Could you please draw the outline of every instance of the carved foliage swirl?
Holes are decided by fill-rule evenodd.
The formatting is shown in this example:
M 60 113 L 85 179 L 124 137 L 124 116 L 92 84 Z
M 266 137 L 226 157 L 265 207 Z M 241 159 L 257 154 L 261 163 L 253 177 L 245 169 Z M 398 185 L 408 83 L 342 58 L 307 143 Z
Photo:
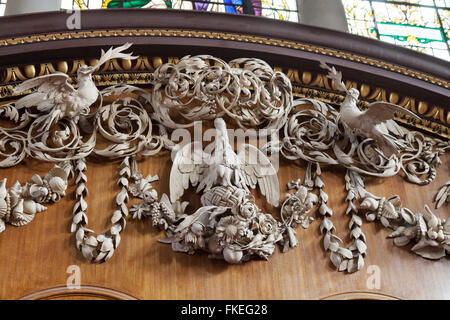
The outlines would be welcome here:
M 279 72 L 274 72 L 268 64 L 258 59 L 236 59 L 227 63 L 221 59 L 210 56 L 183 57 L 177 64 L 168 63 L 161 66 L 155 71 L 155 80 L 152 95 L 152 104 L 154 108 L 154 118 L 169 128 L 187 127 L 192 125 L 194 120 L 205 120 L 212 119 L 226 115 L 233 119 L 242 128 L 258 126 L 268 129 L 280 129 L 284 123 L 292 107 L 292 85 L 285 75 Z M 172 119 L 171 112 L 176 110 L 177 114 L 188 121 L 179 124 Z
M 302 159 L 308 162 L 318 163 L 326 165 L 340 165 L 357 172 L 361 174 L 386 177 L 395 175 L 400 169 L 400 165 L 397 158 L 388 159 L 375 150 L 373 141 L 369 139 L 361 139 L 353 135 L 344 124 L 339 123 L 338 113 L 329 105 L 319 101 L 310 99 L 297 99 L 294 104 L 301 109 L 292 115 L 284 127 L 284 138 L 281 144 L 281 152 L 287 159 L 292 160 Z
M 132 155 L 143 150 L 147 141 L 151 140 L 152 125 L 147 112 L 138 100 L 130 98 L 121 98 L 108 105 L 100 107 L 96 115 L 96 127 L 101 136 L 107 140 L 109 144 L 105 149 L 96 149 L 94 153 L 106 157 L 118 157 Z

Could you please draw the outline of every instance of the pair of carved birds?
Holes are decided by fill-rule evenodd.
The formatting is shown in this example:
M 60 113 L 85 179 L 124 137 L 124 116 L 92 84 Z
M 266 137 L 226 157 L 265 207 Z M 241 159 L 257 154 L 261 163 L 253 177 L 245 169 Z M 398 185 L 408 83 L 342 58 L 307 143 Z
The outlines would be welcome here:
M 138 59 L 131 54 L 133 53 L 122 53 L 126 50 L 133 44 L 128 43 L 114 49 L 111 47 L 106 53 L 102 50 L 100 60 L 93 66 L 82 65 L 77 69 L 77 77 L 78 89 L 75 89 L 69 82 L 70 77 L 66 74 L 59 72 L 53 74 L 41 76 L 36 78 L 25 81 L 14 88 L 15 93 L 22 93 L 35 87 L 37 91 L 18 100 L 15 105 L 18 109 L 24 108 L 37 107 L 38 111 L 45 113 L 48 112 L 52 120 L 56 121 L 62 118 L 68 118 L 77 121 L 80 115 L 85 115 L 89 113 L 91 105 L 96 102 L 99 96 L 99 92 L 92 78 L 92 74 L 105 63 L 110 60 L 115 58 L 130 59 Z M 51 123 L 54 121 L 49 121 L 46 123 Z
M 335 81 L 338 90 L 346 92 L 346 96 L 340 108 L 340 121 L 349 127 L 355 135 L 373 139 L 382 151 L 385 156 L 389 157 L 399 153 L 399 149 L 395 142 L 396 138 L 390 135 L 384 123 L 394 118 L 395 113 L 401 113 L 412 117 L 419 120 L 420 118 L 408 110 L 400 106 L 385 102 L 374 102 L 369 104 L 367 110 L 362 111 L 358 108 L 357 103 L 360 94 L 358 90 L 354 88 L 347 89 L 342 80 L 342 76 L 341 72 L 337 72 L 334 67 L 329 67 L 326 63 L 321 62 L 320 66 L 325 69 L 329 70 L 327 77 Z

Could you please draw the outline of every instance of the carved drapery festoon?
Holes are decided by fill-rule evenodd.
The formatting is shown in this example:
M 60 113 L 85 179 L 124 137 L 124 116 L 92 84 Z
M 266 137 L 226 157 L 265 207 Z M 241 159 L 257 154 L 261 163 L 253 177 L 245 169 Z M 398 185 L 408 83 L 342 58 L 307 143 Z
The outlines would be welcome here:
M 59 73 L 28 80 L 17 86 L 16 91 L 27 95 L 15 102 L 0 106 L 0 115 L 13 124 L 0 128 L 2 167 L 12 167 L 27 157 L 57 163 L 45 177 L 33 176 L 32 181 L 22 185 L 18 182 L 8 188 L 4 179 L 0 185 L 0 232 L 9 224 L 20 226 L 29 223 L 35 214 L 45 210 L 43 203 L 56 202 L 63 196 L 70 180 L 77 185 L 71 230 L 76 236 L 76 246 L 89 261 L 108 261 L 119 246 L 128 215 L 135 219 L 150 218 L 154 227 L 164 230 L 167 237 L 159 241 L 172 245 L 172 250 L 192 254 L 201 251 L 230 263 L 240 263 L 256 257 L 268 259 L 279 243 L 283 252 L 298 245 L 295 228 L 299 225 L 306 229 L 313 222 L 312 211 L 317 209 L 324 246 L 337 270 L 353 272 L 362 268 L 367 248 L 362 230 L 362 212 L 367 221 L 377 221 L 394 231 L 389 235 L 398 246 L 414 241 L 413 251 L 425 258 L 438 259 L 450 252 L 450 218 L 440 219 L 425 205 L 423 212 L 414 213 L 403 206 L 397 195 L 388 199 L 371 194 L 365 189 L 364 176 L 390 177 L 401 172 L 407 181 L 420 185 L 428 184 L 435 178 L 440 156 L 449 148 L 449 142 L 425 136 L 418 132 L 406 130 L 391 120 L 396 112 L 414 116 L 403 108 L 387 103 L 375 103 L 363 112 L 356 107 L 359 91 L 345 88 L 341 73 L 321 62 L 322 67 L 330 70 L 328 75 L 346 95 L 339 112 L 326 103 L 311 99 L 293 99 L 291 83 L 283 73 L 275 72 L 263 60 L 248 58 L 228 62 L 207 55 L 182 58 L 179 62 L 163 64 L 155 72 L 151 91 L 125 84 L 108 87 L 99 92 L 92 80 L 92 72 L 112 58 L 134 59 L 133 55 L 123 52 L 131 46 L 127 45 L 104 52 L 97 65 L 78 69 L 78 89 L 69 84 L 67 75 Z M 111 229 L 98 235 L 88 228 L 88 207 L 85 199 L 88 193 L 87 160 L 92 154 L 106 160 L 119 159 L 117 209 L 111 213 Z M 334 232 L 333 209 L 327 206 L 328 196 L 322 177 L 323 170 L 331 166 L 345 167 L 346 214 L 350 215 L 349 231 L 352 242 L 346 249 Z M 173 162 L 170 179 L 170 194 L 159 195 L 151 184 L 159 177 L 141 174 L 137 158 L 155 155 L 163 150 L 170 150 Z M 197 141 L 184 145 L 176 144 L 169 139 L 169 133 L 176 129 L 193 127 L 197 120 L 214 121 L 215 139 L 209 151 Z M 306 177 L 288 183 L 290 192 L 281 202 L 277 174 L 269 158 L 279 153 L 288 160 L 306 162 Z M 265 146 L 259 149 L 249 144 L 242 144 L 236 152 L 231 145 L 223 117 L 242 129 L 258 129 L 264 137 L 276 133 Z M 201 193 L 201 207 L 189 216 L 185 211 L 188 203 L 180 201 L 185 189 L 194 187 Z M 257 187 L 270 204 L 280 208 L 280 221 L 260 209 L 249 191 Z M 437 207 L 449 201 L 449 183 L 441 187 L 435 198 Z M 128 209 L 127 202 L 131 196 L 142 200 Z

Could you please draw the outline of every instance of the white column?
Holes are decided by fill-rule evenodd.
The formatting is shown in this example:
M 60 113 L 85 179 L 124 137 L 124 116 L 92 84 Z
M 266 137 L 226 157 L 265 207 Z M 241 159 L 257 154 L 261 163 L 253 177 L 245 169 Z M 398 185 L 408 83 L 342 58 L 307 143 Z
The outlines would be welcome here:
M 35 12 L 50 11 L 59 11 L 61 7 L 61 0 L 8 0 L 6 6 L 5 15 L 11 15 L 29 13 Z
M 305 24 L 323 27 L 340 31 L 348 32 L 347 22 L 344 9 L 341 0 L 297 0 L 299 15 L 299 22 Z

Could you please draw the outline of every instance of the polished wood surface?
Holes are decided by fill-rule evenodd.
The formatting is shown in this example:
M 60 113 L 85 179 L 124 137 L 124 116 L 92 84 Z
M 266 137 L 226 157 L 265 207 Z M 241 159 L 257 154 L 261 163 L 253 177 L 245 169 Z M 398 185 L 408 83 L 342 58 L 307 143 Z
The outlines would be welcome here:
M 386 238 L 389 231 L 374 223 L 364 223 L 363 230 L 367 236 L 368 252 L 363 270 L 353 274 L 335 272 L 322 248 L 317 219 L 307 230 L 298 229 L 297 237 L 300 243 L 298 247 L 283 254 L 277 249 L 269 261 L 253 261 L 240 265 L 228 265 L 222 261 L 208 259 L 206 253 L 193 256 L 172 252 L 170 246 L 156 242 L 165 235 L 152 228 L 150 220 L 140 221 L 130 220 L 122 236 L 122 242 L 111 260 L 102 264 L 93 264 L 86 262 L 74 246 L 74 238 L 69 232 L 75 187 L 69 187 L 67 197 L 37 216 L 29 225 L 18 228 L 10 226 L 0 235 L 0 298 L 7 299 L 25 298 L 34 299 L 275 299 L 372 299 L 438 298 L 450 299 L 449 258 L 438 261 L 429 261 L 409 252 L 410 246 L 400 248 L 393 245 L 392 240 Z M 88 205 L 89 227 L 99 232 L 107 230 L 114 207 L 118 162 L 111 163 L 90 159 L 88 163 Z M 439 170 L 436 180 L 428 186 L 421 187 L 404 182 L 401 176 L 384 179 L 367 179 L 368 190 L 376 194 L 387 196 L 399 193 L 404 204 L 416 212 L 422 210 L 425 203 L 431 204 L 437 188 L 449 179 L 450 159 L 447 153 Z M 344 171 L 331 168 L 324 171 L 324 179 L 330 199 L 329 204 L 334 210 L 333 221 L 341 238 L 348 240 L 347 227 L 349 219 L 345 214 Z M 144 174 L 158 174 L 162 180 L 153 184 L 160 194 L 168 191 L 168 179 L 170 167 L 170 155 L 164 155 L 148 158 L 139 163 L 141 170 Z M 1 170 L 1 177 L 8 177 L 8 187 L 16 180 L 23 182 L 28 181 L 34 173 L 45 174 L 51 165 L 27 159 L 15 168 Z M 282 161 L 279 173 L 280 183 L 284 195 L 285 184 L 293 178 L 302 177 L 306 167 Z M 81 270 L 81 290 L 70 290 L 64 287 L 69 276 L 66 272 L 69 265 L 78 265 Z M 370 276 L 366 269 L 373 264 L 380 268 L 381 286 L 379 290 L 368 288 L 367 281 Z M 449 217 L 448 205 L 434 211 L 442 218 Z M 257 200 L 263 210 L 278 214 L 261 199 Z M 192 194 L 185 197 L 194 203 L 198 203 L 198 197 Z

